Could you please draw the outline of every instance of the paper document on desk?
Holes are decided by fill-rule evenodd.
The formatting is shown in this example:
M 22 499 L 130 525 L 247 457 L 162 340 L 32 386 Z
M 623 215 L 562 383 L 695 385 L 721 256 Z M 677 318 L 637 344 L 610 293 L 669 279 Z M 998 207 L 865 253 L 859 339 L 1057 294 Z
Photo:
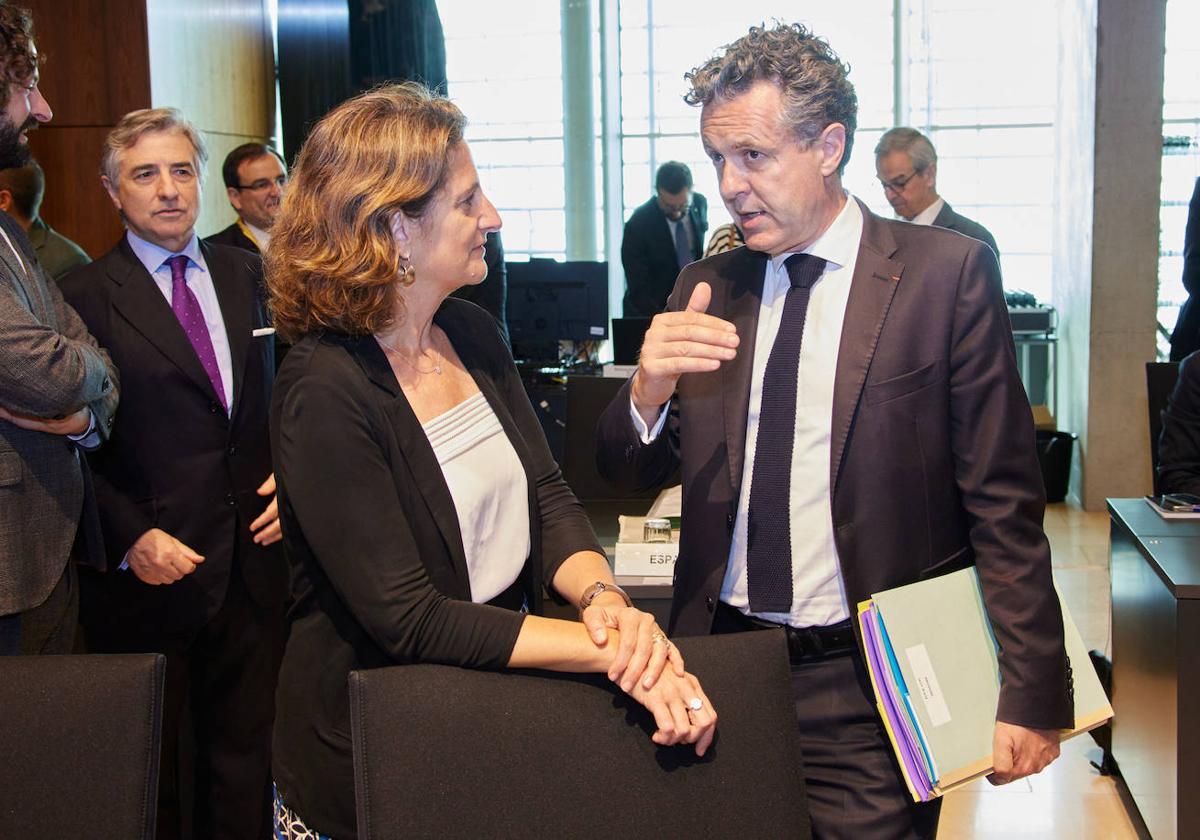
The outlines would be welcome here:
M 992 743 L 1000 684 L 997 645 L 985 608 L 976 570 L 972 568 L 877 594 L 858 606 L 870 677 L 879 709 L 914 800 L 927 801 L 992 770 Z M 1071 664 L 1074 689 L 1074 729 L 1063 733 L 1064 740 L 1106 722 L 1114 714 L 1060 593 L 1066 651 Z
M 648 511 L 646 518 L 665 518 L 678 520 L 681 516 L 682 494 L 682 485 L 676 485 L 662 490 Z

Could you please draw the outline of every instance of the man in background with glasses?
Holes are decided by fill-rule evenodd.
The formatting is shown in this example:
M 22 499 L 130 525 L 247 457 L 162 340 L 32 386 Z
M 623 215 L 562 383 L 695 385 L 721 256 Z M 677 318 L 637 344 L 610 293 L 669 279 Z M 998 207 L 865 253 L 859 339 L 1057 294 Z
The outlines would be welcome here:
M 241 145 L 230 152 L 221 167 L 229 201 L 238 216 L 237 222 L 204 240 L 209 243 L 237 247 L 259 254 L 266 249 L 270 236 L 270 229 L 279 210 L 287 176 L 285 164 L 278 152 L 265 144 L 254 142 Z
M 929 225 L 950 229 L 986 243 L 999 258 L 998 247 L 992 234 L 980 224 L 954 211 L 948 203 L 938 195 L 936 187 L 937 155 L 932 143 L 919 131 L 906 127 L 897 127 L 890 130 L 883 135 L 875 149 L 877 176 L 884 190 L 885 196 L 898 216 L 914 224 Z
M 626 283 L 623 311 L 625 317 L 652 317 L 662 311 L 680 270 L 686 265 L 701 258 L 707 226 L 707 203 L 704 195 L 693 191 L 693 179 L 689 168 L 683 163 L 668 161 L 658 168 L 655 181 L 656 194 L 633 212 L 625 226 L 621 254 Z

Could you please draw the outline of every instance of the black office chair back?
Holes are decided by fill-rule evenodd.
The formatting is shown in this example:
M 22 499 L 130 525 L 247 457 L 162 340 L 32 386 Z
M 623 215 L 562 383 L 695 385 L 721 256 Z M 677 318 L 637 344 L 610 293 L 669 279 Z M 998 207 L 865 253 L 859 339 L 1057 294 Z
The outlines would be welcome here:
M 699 676 L 720 717 L 716 742 L 702 760 L 688 747 L 657 748 L 649 739 L 655 728 L 652 717 L 600 675 L 584 677 L 535 672 L 488 672 L 437 665 L 406 666 L 351 673 L 350 690 L 359 837 L 365 840 L 430 837 L 569 837 L 573 838 L 660 837 L 811 837 L 784 634 L 766 631 L 678 640 L 690 670 Z
M 1162 415 L 1174 390 L 1178 375 L 1179 362 L 1148 362 L 1146 366 L 1146 372 L 1149 424 L 1149 438 L 1153 485 L 1155 494 L 1160 493 L 1158 476 L 1159 456 L 1159 444 L 1162 428 Z
M 156 818 L 165 658 L 161 654 L 0 657 L 0 838 L 87 838 L 91 840 L 153 838 Z

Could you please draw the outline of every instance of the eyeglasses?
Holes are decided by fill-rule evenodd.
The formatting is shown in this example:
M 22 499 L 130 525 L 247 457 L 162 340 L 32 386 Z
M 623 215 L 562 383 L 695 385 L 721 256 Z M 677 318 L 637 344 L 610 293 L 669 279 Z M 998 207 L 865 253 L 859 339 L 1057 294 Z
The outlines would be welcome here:
M 889 190 L 898 193 L 903 192 L 909 182 L 920 173 L 914 171 L 905 176 L 899 176 L 889 181 L 880 180 L 881 185 L 885 191 Z
M 248 185 L 237 185 L 235 188 L 240 191 L 262 192 L 274 185 L 282 189 L 286 184 L 288 179 L 286 175 L 280 175 L 273 179 L 259 179 Z

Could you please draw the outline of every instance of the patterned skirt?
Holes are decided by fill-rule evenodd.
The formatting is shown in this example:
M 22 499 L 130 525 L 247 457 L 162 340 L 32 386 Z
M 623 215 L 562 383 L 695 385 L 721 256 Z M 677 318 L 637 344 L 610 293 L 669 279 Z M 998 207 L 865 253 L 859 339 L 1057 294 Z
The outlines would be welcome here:
M 328 836 L 307 828 L 300 817 L 286 806 L 277 788 L 273 785 L 274 802 L 273 815 L 275 840 L 334 840 Z

